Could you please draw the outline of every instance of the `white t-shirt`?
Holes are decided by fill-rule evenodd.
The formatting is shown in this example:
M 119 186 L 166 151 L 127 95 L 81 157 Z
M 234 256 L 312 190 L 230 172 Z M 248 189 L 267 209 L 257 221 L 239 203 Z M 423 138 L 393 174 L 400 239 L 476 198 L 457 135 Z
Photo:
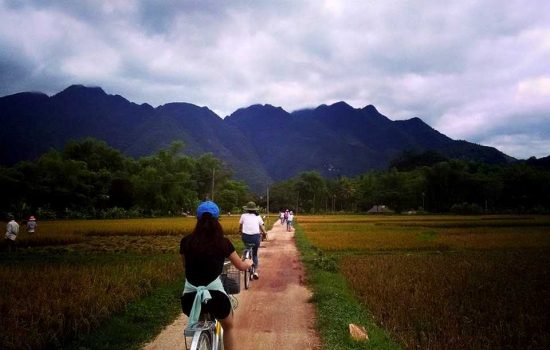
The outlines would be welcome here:
M 242 214 L 240 219 L 239 224 L 242 224 L 242 232 L 245 234 L 257 234 L 261 233 L 260 226 L 264 224 L 263 220 L 262 220 L 261 216 L 253 214 L 254 213 L 246 213 Z
M 19 232 L 19 226 L 17 222 L 13 220 L 10 220 L 6 226 L 6 234 L 10 234 L 17 235 Z
M 290 213 L 289 213 L 288 217 L 288 221 L 293 221 L 294 215 Z

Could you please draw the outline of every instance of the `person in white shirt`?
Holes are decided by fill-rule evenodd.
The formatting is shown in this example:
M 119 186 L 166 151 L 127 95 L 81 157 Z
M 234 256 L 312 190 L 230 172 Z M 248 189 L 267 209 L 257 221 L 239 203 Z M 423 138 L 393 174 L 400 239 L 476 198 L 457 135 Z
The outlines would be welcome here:
M 19 227 L 18 223 L 14 220 L 14 216 L 10 214 L 8 217 L 9 222 L 6 226 L 6 229 L 5 238 L 8 244 L 8 249 L 11 253 L 12 247 L 16 247 L 16 239 L 17 235 L 19 232 Z
M 246 206 L 242 206 L 245 213 L 241 215 L 239 223 L 239 232 L 241 233 L 241 237 L 244 244 L 254 244 L 253 251 L 254 253 L 253 262 L 256 268 L 256 272 L 254 273 L 253 278 L 258 279 L 259 277 L 258 271 L 259 265 L 258 250 L 261 240 L 261 235 L 266 233 L 263 220 L 258 213 L 259 209 L 254 202 L 248 202 Z
M 293 211 L 290 211 L 287 220 L 287 231 L 291 231 L 292 229 L 292 225 L 294 217 Z

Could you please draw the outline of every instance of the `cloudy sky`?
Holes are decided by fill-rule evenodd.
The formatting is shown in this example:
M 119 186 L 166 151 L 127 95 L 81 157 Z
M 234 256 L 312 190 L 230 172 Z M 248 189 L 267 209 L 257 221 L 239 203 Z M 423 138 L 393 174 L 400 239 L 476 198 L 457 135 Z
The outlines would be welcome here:
M 450 137 L 492 146 L 516 158 L 550 156 L 550 0 L 414 0 L 309 0 L 305 1 L 217 0 L 126 1 L 122 0 L 0 0 L 0 96 L 26 91 L 39 91 L 52 95 L 72 84 L 100 86 L 109 94 L 119 94 L 136 103 L 146 102 L 154 106 L 179 101 L 208 107 L 223 117 L 242 107 L 257 103 L 279 106 L 288 111 L 343 101 L 359 109 L 371 103 L 392 120 L 419 117 L 434 128 Z

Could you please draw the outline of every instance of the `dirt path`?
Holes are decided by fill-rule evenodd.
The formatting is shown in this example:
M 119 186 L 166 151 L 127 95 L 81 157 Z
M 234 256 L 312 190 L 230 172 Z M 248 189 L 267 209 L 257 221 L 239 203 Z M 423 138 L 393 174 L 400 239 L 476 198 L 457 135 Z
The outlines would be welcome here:
M 304 271 L 294 241 L 294 232 L 288 232 L 278 221 L 269 232 L 268 241 L 262 243 L 259 251 L 260 265 L 259 273 L 260 279 L 252 282 L 249 290 L 242 289 L 241 293 L 237 295 L 239 305 L 235 313 L 235 334 L 239 349 L 243 350 L 254 349 L 285 350 L 296 349 L 319 349 L 319 339 L 314 329 L 315 312 L 313 305 L 308 302 L 312 294 L 303 283 Z M 183 330 L 187 323 L 187 318 L 183 315 L 174 322 L 168 326 L 150 343 L 146 344 L 143 350 L 164 349 L 184 349 Z

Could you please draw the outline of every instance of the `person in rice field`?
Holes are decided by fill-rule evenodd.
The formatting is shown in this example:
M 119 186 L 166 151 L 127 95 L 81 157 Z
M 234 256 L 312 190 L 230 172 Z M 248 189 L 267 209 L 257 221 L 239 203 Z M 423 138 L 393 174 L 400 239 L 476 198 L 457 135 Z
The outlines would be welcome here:
M 34 216 L 30 216 L 30 218 L 28 219 L 26 227 L 29 234 L 34 234 L 37 226 L 36 218 Z
M 15 220 L 14 216 L 12 214 L 8 214 L 8 222 L 6 226 L 5 240 L 7 241 L 8 249 L 9 253 L 13 249 L 17 249 L 16 243 L 17 235 L 19 232 L 19 225 Z

